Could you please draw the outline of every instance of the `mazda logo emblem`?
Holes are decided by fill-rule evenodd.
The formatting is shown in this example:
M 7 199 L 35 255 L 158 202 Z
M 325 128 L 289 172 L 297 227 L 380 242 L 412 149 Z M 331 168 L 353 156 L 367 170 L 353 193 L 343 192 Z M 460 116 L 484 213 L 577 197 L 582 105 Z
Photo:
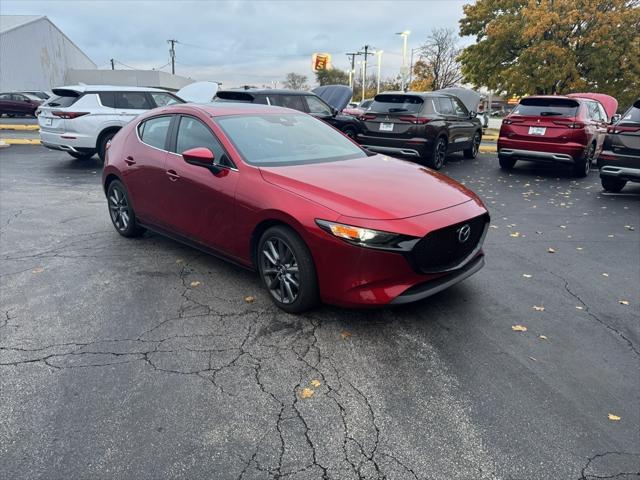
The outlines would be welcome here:
M 471 232 L 471 227 L 467 224 L 466 224 L 457 229 L 457 231 L 458 239 L 459 243 L 464 243 L 469 239 Z

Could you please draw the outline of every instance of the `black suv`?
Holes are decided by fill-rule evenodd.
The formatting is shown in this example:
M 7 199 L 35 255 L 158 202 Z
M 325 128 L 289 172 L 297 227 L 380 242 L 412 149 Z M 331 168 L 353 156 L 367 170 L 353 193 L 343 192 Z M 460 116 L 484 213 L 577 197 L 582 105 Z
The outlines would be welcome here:
M 613 192 L 618 192 L 622 190 L 628 181 L 635 182 L 640 182 L 640 99 L 637 99 L 629 110 L 615 124 L 608 127 L 608 132 L 604 140 L 603 149 L 598 158 L 597 163 L 600 170 L 600 176 L 602 185 L 605 190 Z
M 223 90 L 217 92 L 214 101 L 255 103 L 289 108 L 307 113 L 333 126 L 351 138 L 355 138 L 359 122 L 353 116 L 340 114 L 341 108 L 334 108 L 314 93 L 294 90 L 274 89 L 255 89 L 251 88 L 240 90 Z
M 361 124 L 356 139 L 366 148 L 373 151 L 423 160 L 430 168 L 439 169 L 443 166 L 447 153 L 462 150 L 466 158 L 475 158 L 478 153 L 482 135 L 482 125 L 475 112 L 470 112 L 456 96 L 442 93 L 384 93 L 376 95 L 373 102 L 365 113 L 358 117 Z

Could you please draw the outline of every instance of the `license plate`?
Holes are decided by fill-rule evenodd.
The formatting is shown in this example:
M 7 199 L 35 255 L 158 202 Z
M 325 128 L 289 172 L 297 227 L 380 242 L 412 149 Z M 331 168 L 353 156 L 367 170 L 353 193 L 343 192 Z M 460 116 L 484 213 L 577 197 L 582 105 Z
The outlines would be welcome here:
M 529 129 L 529 134 L 532 135 L 545 135 L 546 129 L 546 127 L 537 127 L 531 126 Z
M 45 118 L 44 121 L 44 125 L 47 126 L 51 126 L 52 124 L 52 118 Z
M 392 123 L 380 123 L 379 130 L 381 131 L 385 131 L 389 132 L 393 131 L 394 124 Z

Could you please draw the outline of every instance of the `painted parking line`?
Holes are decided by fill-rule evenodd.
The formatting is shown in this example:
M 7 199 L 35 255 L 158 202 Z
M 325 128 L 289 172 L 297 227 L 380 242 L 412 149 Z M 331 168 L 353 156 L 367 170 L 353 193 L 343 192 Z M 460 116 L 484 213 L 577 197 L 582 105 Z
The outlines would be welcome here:
M 1 141 L 8 145 L 40 145 L 40 140 L 38 139 L 16 138 L 2 138 Z
M 34 131 L 39 130 L 39 125 L 31 124 L 30 125 L 24 124 L 0 124 L 0 130 L 5 130 L 28 131 Z

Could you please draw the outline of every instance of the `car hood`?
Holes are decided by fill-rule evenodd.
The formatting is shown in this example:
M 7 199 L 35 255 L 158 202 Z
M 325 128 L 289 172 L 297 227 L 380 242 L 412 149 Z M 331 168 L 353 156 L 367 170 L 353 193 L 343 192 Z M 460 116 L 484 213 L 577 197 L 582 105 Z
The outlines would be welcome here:
M 352 97 L 353 93 L 352 89 L 350 87 L 343 85 L 325 85 L 313 89 L 312 92 L 338 111 L 342 111 L 348 104 Z
M 188 102 L 195 103 L 210 103 L 216 94 L 219 87 L 218 82 L 202 81 L 200 82 L 195 82 L 187 85 L 176 92 L 176 95 L 180 98 Z
M 458 87 L 451 87 L 442 89 L 436 91 L 436 93 L 443 93 L 453 95 L 457 97 L 465 106 L 469 111 L 477 111 L 478 106 L 482 98 L 481 94 L 474 90 Z
M 597 93 L 573 93 L 566 96 L 573 98 L 586 98 L 590 99 L 595 100 L 601 103 L 604 108 L 607 115 L 610 118 L 615 114 L 618 106 L 618 101 L 613 97 L 609 95 Z
M 341 215 L 355 218 L 385 220 L 405 218 L 441 210 L 473 200 L 481 204 L 479 198 L 472 192 L 452 179 L 417 164 L 381 155 L 375 155 L 370 157 L 341 161 L 289 166 L 267 167 L 260 168 L 264 180 L 331 209 Z

